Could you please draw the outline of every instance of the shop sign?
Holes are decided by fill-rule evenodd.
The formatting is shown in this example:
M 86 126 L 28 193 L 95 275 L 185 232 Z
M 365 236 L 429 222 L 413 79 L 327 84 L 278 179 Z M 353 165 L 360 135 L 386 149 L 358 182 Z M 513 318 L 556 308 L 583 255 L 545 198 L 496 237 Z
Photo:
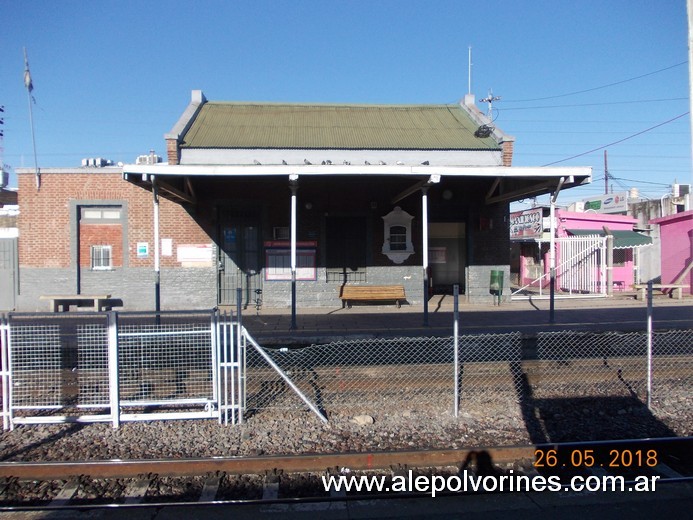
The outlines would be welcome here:
M 543 229 L 543 218 L 542 207 L 516 212 L 510 214 L 510 239 L 541 238 Z

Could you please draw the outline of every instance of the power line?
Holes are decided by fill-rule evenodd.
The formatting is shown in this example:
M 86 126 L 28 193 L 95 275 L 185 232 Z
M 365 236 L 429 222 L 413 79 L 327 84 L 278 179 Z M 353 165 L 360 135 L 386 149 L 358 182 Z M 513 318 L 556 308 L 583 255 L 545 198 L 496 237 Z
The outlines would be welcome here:
M 675 117 L 651 127 L 641 131 L 619 140 L 613 142 L 579 154 L 557 161 L 543 165 L 544 166 L 548 166 L 560 163 L 595 152 L 620 143 L 638 136 L 657 128 L 672 122 L 689 114 L 689 112 L 687 111 Z
M 572 108 L 594 106 L 606 106 L 630 104 L 636 104 L 660 102 L 680 101 L 684 100 L 688 101 L 689 97 L 679 97 L 677 98 L 647 99 L 645 100 L 619 101 L 613 101 L 601 103 L 590 103 L 578 104 L 558 105 L 536 106 L 509 108 L 504 108 L 503 111 L 532 110 L 554 108 Z
M 687 60 L 658 70 L 634 77 L 619 81 L 600 86 L 558 95 L 530 99 L 514 100 L 503 100 L 506 102 L 527 102 L 540 101 L 565 97 L 585 93 L 594 91 L 622 84 L 632 81 L 640 79 L 681 66 L 689 62 Z

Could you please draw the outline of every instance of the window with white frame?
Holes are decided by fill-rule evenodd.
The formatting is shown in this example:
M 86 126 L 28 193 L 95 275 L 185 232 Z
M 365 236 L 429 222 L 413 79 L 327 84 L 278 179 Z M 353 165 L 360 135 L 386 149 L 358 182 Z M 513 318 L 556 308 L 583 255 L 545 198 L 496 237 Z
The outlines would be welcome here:
M 112 245 L 91 245 L 91 268 L 94 270 L 110 270 L 113 268 L 112 261 Z
M 121 218 L 121 207 L 117 206 L 105 206 L 101 207 L 93 206 L 83 206 L 81 209 L 81 221 L 102 222 L 118 222 Z
M 382 251 L 390 260 L 397 264 L 403 263 L 408 257 L 414 253 L 414 250 L 411 238 L 411 227 L 413 216 L 407 213 L 397 206 L 387 215 L 383 217 L 384 225 L 384 241 Z

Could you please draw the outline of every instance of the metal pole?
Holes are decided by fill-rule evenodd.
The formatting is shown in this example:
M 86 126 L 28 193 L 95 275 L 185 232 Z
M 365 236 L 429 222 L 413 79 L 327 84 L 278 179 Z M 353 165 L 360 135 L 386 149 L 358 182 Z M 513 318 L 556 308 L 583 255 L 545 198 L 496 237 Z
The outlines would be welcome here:
M 242 357 L 241 341 L 242 335 L 242 288 L 239 287 L 236 289 L 237 293 L 237 308 L 236 337 L 237 359 L 238 363 L 240 363 L 241 371 L 245 372 L 243 366 L 244 360 L 240 358 Z M 239 424 L 243 424 L 243 412 L 245 403 L 241 402 L 239 405 Z M 240 379 L 244 374 L 239 374 L 239 379 L 238 383 L 240 389 L 242 387 Z M 246 383 L 243 380 L 243 385 Z
M 613 244 L 614 238 L 610 231 L 606 236 L 606 278 L 605 282 L 606 288 L 606 293 L 609 297 L 613 295 Z M 609 231 L 606 227 L 604 231 Z
M 9 349 L 9 321 L 4 315 L 0 315 L 0 371 L 1 369 L 0 378 L 2 382 L 2 405 L 3 427 L 4 431 L 10 429 L 10 410 L 9 406 L 10 402 L 10 375 L 8 351 Z
M 453 326 L 454 348 L 454 416 L 459 417 L 459 403 L 460 399 L 459 390 L 459 284 L 454 284 L 453 288 L 454 300 L 454 321 Z
M 296 315 L 296 279 L 297 257 L 297 199 L 296 194 L 298 187 L 296 183 L 297 179 L 297 175 L 295 179 L 290 178 L 291 200 L 291 280 L 291 330 L 297 330 Z
M 429 266 L 428 245 L 428 211 L 427 194 L 429 187 L 425 185 L 422 189 L 422 229 L 423 243 L 422 247 L 423 263 L 423 317 L 423 326 L 429 326 L 428 311 L 429 285 L 429 279 L 428 270 Z
M 117 311 L 107 311 L 108 345 L 108 359 L 109 381 L 109 404 L 111 412 L 112 422 L 113 428 L 118 428 L 120 423 L 119 383 L 118 366 L 118 338 Z
M 155 309 L 157 313 L 161 311 L 160 298 L 160 255 L 159 244 L 160 240 L 159 219 L 159 201 L 158 188 L 156 176 L 152 176 L 152 188 L 154 207 L 154 225 L 154 260 L 155 282 Z
M 549 323 L 555 323 L 555 273 L 556 262 L 555 253 L 555 199 L 552 195 L 550 202 L 550 249 L 549 254 L 550 262 L 550 304 Z
M 38 191 L 41 186 L 41 174 L 38 167 L 36 146 L 34 125 L 32 101 L 33 101 L 31 93 L 33 90 L 33 85 L 30 73 L 26 49 L 27 48 L 23 48 L 24 53 L 25 67 L 24 78 L 25 86 L 27 89 L 30 120 L 30 126 L 32 138 L 33 152 L 35 168 L 36 187 Z
M 688 44 L 689 66 L 689 94 L 693 87 L 693 0 L 687 0 L 688 31 Z M 690 121 L 691 139 L 691 151 L 693 151 L 693 115 L 689 116 Z M 689 95 L 689 105 L 691 114 L 693 114 L 693 95 Z M 692 156 L 692 162 L 693 160 L 693 154 Z
M 646 391 L 647 399 L 647 406 L 651 411 L 652 376 L 652 323 L 653 305 L 652 282 L 650 279 L 647 284 L 647 393 Z
M 263 358 L 280 376 L 285 382 L 299 397 L 309 408 L 310 410 L 314 412 L 323 423 L 327 423 L 328 421 L 326 417 L 321 412 L 306 396 L 264 350 L 252 337 L 248 336 L 247 339 L 255 349 Z
M 556 268 L 555 245 L 555 234 L 556 230 L 555 219 L 555 202 L 565 181 L 565 177 L 560 177 L 556 190 L 551 196 L 550 203 L 550 312 L 549 321 L 551 324 L 555 323 L 555 288 Z

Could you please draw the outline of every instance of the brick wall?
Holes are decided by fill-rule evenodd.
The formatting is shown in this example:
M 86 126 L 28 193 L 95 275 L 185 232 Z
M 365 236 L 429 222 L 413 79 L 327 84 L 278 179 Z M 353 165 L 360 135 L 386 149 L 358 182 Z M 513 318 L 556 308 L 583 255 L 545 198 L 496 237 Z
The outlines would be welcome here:
M 41 187 L 37 191 L 33 174 L 18 172 L 20 214 L 18 220 L 20 235 L 18 242 L 20 273 L 20 292 L 18 303 L 19 310 L 36 310 L 45 306 L 36 301 L 41 294 L 106 292 L 123 299 L 127 309 L 149 309 L 153 307 L 154 260 L 153 199 L 151 192 L 122 180 L 120 168 L 104 168 L 87 170 L 77 169 L 46 169 L 42 170 Z M 214 265 L 197 268 L 184 268 L 178 260 L 176 253 L 178 245 L 209 244 L 214 241 L 183 207 L 160 197 L 160 239 L 172 239 L 172 254 L 160 258 L 161 270 L 175 273 L 176 285 L 162 290 L 162 308 L 179 308 L 211 307 L 216 304 L 215 286 L 211 284 L 216 272 Z M 122 206 L 121 223 L 95 224 L 90 221 L 77 224 L 81 205 L 95 205 Z M 114 271 L 90 271 L 90 248 L 93 243 L 113 245 Z M 150 248 L 147 257 L 137 257 L 137 243 L 146 242 Z
M 514 147 L 514 141 L 504 141 L 500 144 L 502 144 L 502 148 L 503 166 L 509 167 L 512 166 L 512 162 Z
M 92 246 L 105 245 L 110 245 L 112 249 L 111 253 L 112 267 L 116 268 L 123 267 L 123 233 L 121 224 L 89 224 L 83 223 L 78 227 L 80 228 L 79 247 L 79 263 L 82 268 L 91 268 L 91 250 Z
M 167 149 L 167 160 L 170 165 L 175 165 L 179 164 L 180 156 L 178 147 L 178 143 L 177 139 L 166 139 Z

